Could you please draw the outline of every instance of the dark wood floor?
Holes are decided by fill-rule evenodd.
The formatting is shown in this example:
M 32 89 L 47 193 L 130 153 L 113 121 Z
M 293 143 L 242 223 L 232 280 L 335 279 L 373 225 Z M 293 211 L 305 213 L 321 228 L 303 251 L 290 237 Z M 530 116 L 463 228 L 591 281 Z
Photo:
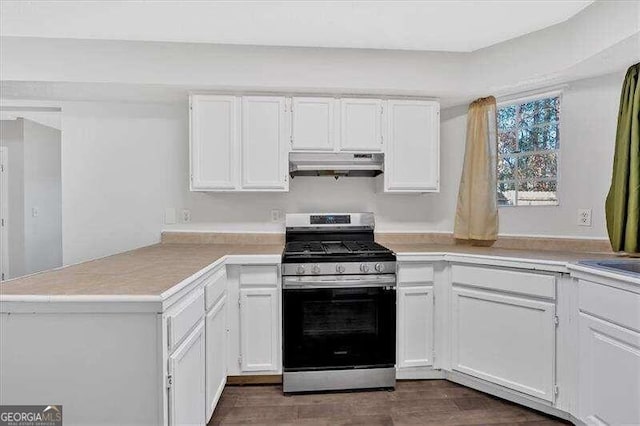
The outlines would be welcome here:
M 537 412 L 444 380 L 424 381 L 399 381 L 395 391 L 386 391 L 310 394 L 284 396 L 280 385 L 246 386 L 230 386 L 226 387 L 209 425 L 255 424 L 272 425 L 464 425 L 498 424 L 522 425 L 555 425 L 570 424 Z

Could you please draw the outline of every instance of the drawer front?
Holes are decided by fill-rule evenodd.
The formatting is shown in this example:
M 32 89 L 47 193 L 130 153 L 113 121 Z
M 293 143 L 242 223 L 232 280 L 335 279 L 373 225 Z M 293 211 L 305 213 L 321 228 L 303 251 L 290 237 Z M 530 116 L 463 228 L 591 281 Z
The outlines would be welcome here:
M 198 289 L 196 294 L 190 297 L 182 303 L 167 317 L 168 331 L 168 344 L 171 351 L 174 348 L 186 337 L 188 333 L 203 317 L 205 312 L 204 305 L 204 293 L 202 289 Z
M 253 286 L 268 287 L 277 286 L 278 280 L 278 265 L 242 265 L 240 269 L 240 286 Z
M 398 269 L 397 273 L 398 277 L 398 282 L 400 285 L 407 284 L 415 285 L 417 283 L 431 284 L 434 279 L 434 270 L 433 265 L 429 263 L 411 262 L 403 262 L 398 264 Z
M 638 294 L 584 280 L 579 280 L 579 309 L 583 312 L 617 324 L 636 331 L 640 331 L 640 295 Z
M 226 290 L 226 268 L 224 266 L 214 272 L 211 276 L 206 279 L 205 286 L 205 305 L 207 311 L 212 308 L 224 293 Z
M 551 299 L 555 299 L 555 287 L 556 277 L 552 275 L 539 274 L 526 272 L 461 265 L 452 265 L 452 284 L 457 284 L 500 291 L 510 292 Z

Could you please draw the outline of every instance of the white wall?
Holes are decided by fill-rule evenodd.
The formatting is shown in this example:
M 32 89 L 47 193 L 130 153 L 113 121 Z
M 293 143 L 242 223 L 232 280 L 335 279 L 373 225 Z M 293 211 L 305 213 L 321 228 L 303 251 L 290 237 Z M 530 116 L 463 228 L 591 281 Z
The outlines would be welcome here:
M 184 193 L 186 204 L 192 211 L 192 226 L 179 225 L 167 227 L 173 229 L 202 229 L 220 231 L 243 231 L 282 232 L 283 224 L 270 222 L 270 209 L 279 209 L 285 212 L 372 211 L 376 213 L 377 230 L 383 232 L 452 232 L 459 182 L 463 161 L 466 126 L 466 107 L 443 110 L 441 128 L 441 192 L 437 194 L 411 195 L 387 195 L 374 192 L 374 180 L 365 178 L 296 178 L 291 181 L 290 192 L 282 194 L 234 194 Z M 623 74 L 615 74 L 572 83 L 563 93 L 561 109 L 561 149 L 559 195 L 560 205 L 549 207 L 506 207 L 500 209 L 500 235 L 535 235 L 602 238 L 607 236 L 604 215 L 604 201 L 610 181 L 619 97 Z M 577 227 L 577 212 L 578 208 L 593 208 L 592 227 Z
M 614 74 L 573 83 L 564 92 L 561 103 L 560 144 L 560 178 L 558 192 L 560 205 L 553 207 L 536 207 L 500 208 L 500 232 L 506 234 L 523 234 L 561 236 L 596 237 L 607 238 L 604 208 L 605 198 L 609 189 L 612 167 L 619 102 L 624 74 Z M 577 211 L 581 208 L 592 208 L 592 227 L 577 227 Z
M 143 104 L 71 102 L 63 104 L 63 150 L 62 154 L 63 244 L 64 265 L 112 254 L 158 242 L 163 221 L 164 206 L 179 204 L 188 184 L 187 155 L 188 143 L 187 104 L 175 106 Z
M 0 145 L 7 147 L 8 155 L 8 199 L 9 205 L 8 218 L 9 273 L 6 278 L 24 275 L 24 269 L 24 191 L 23 162 L 24 157 L 23 140 L 23 119 L 0 120 Z
M 62 208 L 61 185 L 61 131 L 24 118 L 23 122 L 24 164 L 24 249 L 25 273 L 28 274 L 62 266 Z M 34 209 L 38 210 L 34 216 Z
M 63 263 L 68 264 L 103 256 L 158 242 L 163 228 L 248 232 L 281 232 L 284 224 L 270 222 L 270 209 L 279 209 L 285 212 L 333 211 L 372 211 L 376 213 L 378 230 L 384 232 L 451 232 L 463 157 L 466 126 L 466 107 L 443 110 L 441 128 L 441 192 L 437 194 L 413 195 L 388 195 L 376 193 L 374 180 L 365 178 L 296 178 L 292 180 L 290 193 L 222 194 L 192 193 L 188 191 L 188 117 L 186 105 L 139 104 L 94 102 L 65 102 L 63 106 L 62 190 L 63 208 Z M 616 74 L 572 83 L 565 91 L 562 105 L 560 206 L 505 208 L 500 209 L 501 234 L 568 236 L 606 238 L 603 207 L 610 176 L 619 94 L 623 75 Z M 192 209 L 192 225 L 163 225 L 163 214 L 166 207 Z M 587 228 L 576 226 L 577 208 L 593 208 L 593 227 Z

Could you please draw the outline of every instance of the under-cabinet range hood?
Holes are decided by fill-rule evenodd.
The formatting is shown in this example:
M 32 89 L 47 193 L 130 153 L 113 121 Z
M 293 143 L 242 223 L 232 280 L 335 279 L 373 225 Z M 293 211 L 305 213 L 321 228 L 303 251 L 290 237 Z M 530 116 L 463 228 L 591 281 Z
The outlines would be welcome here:
M 291 177 L 300 176 L 333 176 L 337 178 L 342 176 L 357 177 L 374 177 L 384 172 L 384 154 L 380 153 L 289 153 L 289 172 Z

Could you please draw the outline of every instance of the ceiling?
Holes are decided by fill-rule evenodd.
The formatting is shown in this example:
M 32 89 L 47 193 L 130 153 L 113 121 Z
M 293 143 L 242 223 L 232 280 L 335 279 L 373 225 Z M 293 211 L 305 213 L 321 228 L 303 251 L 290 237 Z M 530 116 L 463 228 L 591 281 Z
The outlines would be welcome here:
M 591 0 L 450 1 L 127 1 L 19 1 L 1 0 L 0 5 L 0 36 L 187 42 L 274 46 L 289 46 L 470 52 L 563 22 L 591 4 Z

